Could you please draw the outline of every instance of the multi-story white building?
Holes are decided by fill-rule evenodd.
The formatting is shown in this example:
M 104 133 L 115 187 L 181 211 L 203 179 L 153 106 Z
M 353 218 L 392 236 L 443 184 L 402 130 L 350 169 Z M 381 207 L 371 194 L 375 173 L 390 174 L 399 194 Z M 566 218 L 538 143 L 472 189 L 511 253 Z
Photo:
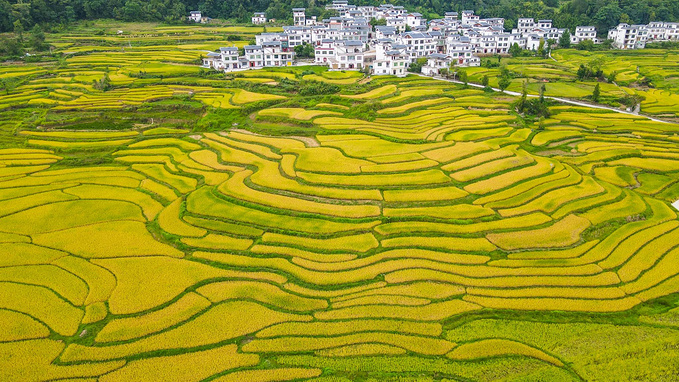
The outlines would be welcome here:
M 417 58 L 424 57 L 436 52 L 436 48 L 437 44 L 434 38 L 429 33 L 415 32 L 407 32 L 400 35 L 397 39 L 399 42 L 407 47 L 407 52 L 413 60 Z
M 272 41 L 270 42 L 266 42 L 262 44 L 264 66 L 267 67 L 273 66 L 274 67 L 291 66 L 293 62 L 294 58 L 294 50 L 284 48 L 281 42 L 277 41 Z
M 364 66 L 364 45 L 360 41 L 340 40 L 331 40 L 327 39 L 320 42 L 315 48 L 315 63 L 321 65 L 327 65 L 330 69 L 341 70 L 361 70 Z
M 426 26 L 426 20 L 424 20 L 422 15 L 419 13 L 409 13 L 405 15 L 405 19 L 406 25 L 410 26 L 412 28 L 418 28 L 424 26 Z
M 255 12 L 251 19 L 251 23 L 257 25 L 265 24 L 267 22 L 267 18 L 265 13 L 263 12 Z
M 288 39 L 288 35 L 285 33 L 263 33 L 255 36 L 256 44 L 261 46 L 265 43 L 275 41 L 280 42 L 284 48 L 289 48 Z
M 388 26 L 376 26 L 375 29 L 374 35 L 374 40 L 379 40 L 387 38 L 389 39 L 393 39 L 397 36 L 398 32 L 397 32 L 396 28 Z
M 331 10 L 335 10 L 339 12 L 343 12 L 347 7 L 348 5 L 348 1 L 346 0 L 333 0 L 331 4 L 326 4 L 326 9 Z
M 480 20 L 478 20 L 492 27 L 498 27 L 502 28 L 502 31 L 504 31 L 504 27 L 505 19 L 503 18 L 489 18 Z
M 374 18 L 377 18 L 377 8 L 373 6 L 360 6 L 355 9 L 360 13 L 360 17 L 370 20 Z
M 645 47 L 648 35 L 647 26 L 645 25 L 631 25 L 623 23 L 608 32 L 608 39 L 613 40 L 613 47 L 620 49 L 642 49 Z
M 218 52 L 212 52 L 208 53 L 207 58 L 203 58 L 203 66 L 209 68 L 213 68 L 217 70 L 233 71 L 234 70 L 240 69 L 238 47 L 221 47 Z
M 261 45 L 248 45 L 244 47 L 244 56 L 247 60 L 249 69 L 256 69 L 263 68 L 265 60 L 264 59 L 264 51 Z
M 202 15 L 201 11 L 191 11 L 188 18 L 191 21 L 199 23 L 202 21 Z
M 294 51 L 290 51 L 282 46 L 280 41 L 265 42 L 261 45 L 249 45 L 244 47 L 244 55 L 239 57 L 238 48 L 232 47 L 220 48 L 218 52 L 210 52 L 203 60 L 203 67 L 228 72 L 251 69 L 257 69 L 265 67 L 279 67 L 292 65 L 294 57 Z
M 451 62 L 460 67 L 476 67 L 480 66 L 480 58 L 476 56 L 470 51 L 465 47 L 461 47 L 461 49 L 457 49 L 449 50 L 446 54 L 451 58 Z
M 458 12 L 446 12 L 444 16 L 444 19 L 447 20 L 458 20 Z
M 421 69 L 421 73 L 425 75 L 431 76 L 435 76 L 440 74 L 442 69 L 447 69 L 451 66 L 452 58 L 447 55 L 438 53 L 434 53 L 427 56 L 427 61 L 426 65 L 423 65 Z
M 372 65 L 371 73 L 374 75 L 392 75 L 402 77 L 407 74 L 407 69 L 410 63 L 410 58 L 406 51 L 406 47 L 402 45 L 396 45 L 389 40 L 377 44 L 376 49 L 376 58 Z
M 294 26 L 305 26 L 306 24 L 306 19 L 305 8 L 294 8 L 292 9 L 293 13 L 293 22 Z
M 592 26 L 579 26 L 575 28 L 575 33 L 571 36 L 570 40 L 571 44 L 577 44 L 581 42 L 587 40 L 595 42 L 593 43 L 598 43 L 596 27 Z
M 335 54 L 336 66 L 331 63 L 330 68 L 333 69 L 356 69 L 361 70 L 364 66 L 364 44 L 359 41 L 342 40 L 344 41 L 336 41 L 335 46 Z
M 288 46 L 292 47 L 305 44 L 312 44 L 312 27 L 302 26 L 283 26 L 284 33 L 287 34 L 288 42 Z
M 386 25 L 394 28 L 400 33 L 405 32 L 407 23 L 406 24 L 406 19 L 404 16 L 398 15 L 386 15 L 385 17 L 386 21 Z
M 480 18 L 480 16 L 474 14 L 474 11 L 469 10 L 466 10 L 462 11 L 462 17 L 461 21 L 463 26 L 467 26 L 472 25 L 475 23 L 479 22 Z
M 325 39 L 318 42 L 315 47 L 315 55 L 314 60 L 315 64 L 320 65 L 329 65 L 329 61 L 333 60 L 335 57 L 335 40 Z
M 670 41 L 679 39 L 679 23 L 659 22 L 652 22 L 648 24 L 647 29 L 648 33 L 647 38 L 648 41 Z
M 538 20 L 536 23 L 535 20 L 531 18 L 519 18 L 517 23 L 517 27 L 511 33 L 527 34 L 534 33 L 537 31 L 549 31 L 555 29 L 553 26 L 552 20 Z
M 530 18 L 519 18 L 517 24 L 517 33 L 522 33 L 520 34 L 532 32 L 536 27 L 536 25 L 534 19 Z
M 552 20 L 538 20 L 537 27 L 537 28 L 544 29 L 550 29 L 553 27 L 552 24 Z

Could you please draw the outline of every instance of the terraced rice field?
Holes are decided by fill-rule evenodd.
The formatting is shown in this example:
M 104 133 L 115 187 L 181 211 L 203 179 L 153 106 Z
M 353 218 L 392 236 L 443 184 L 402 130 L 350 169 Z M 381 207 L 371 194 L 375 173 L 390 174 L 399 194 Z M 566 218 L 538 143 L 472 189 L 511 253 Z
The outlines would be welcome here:
M 245 113 L 237 126 L 220 121 L 211 130 L 165 120 L 116 130 L 69 129 L 69 123 L 39 129 L 17 122 L 0 156 L 0 380 L 316 381 L 549 380 L 672 380 L 679 372 L 679 297 L 679 222 L 675 202 L 679 197 L 679 150 L 675 126 L 593 109 L 551 106 L 551 118 L 533 124 L 510 111 L 513 98 L 417 77 L 375 79 L 359 86 L 359 74 L 325 73 L 306 75 L 342 86 L 342 94 L 305 98 L 265 84 L 243 89 L 231 82 L 225 86 L 152 84 L 104 92 L 82 88 L 82 94 L 41 110 L 54 120 L 85 104 L 97 108 L 112 99 L 148 105 L 184 91 L 209 117 Z M 367 117 L 354 112 L 367 104 L 374 113 Z M 15 117 L 22 111 L 5 99 Z M 271 75 L 252 71 L 255 78 Z

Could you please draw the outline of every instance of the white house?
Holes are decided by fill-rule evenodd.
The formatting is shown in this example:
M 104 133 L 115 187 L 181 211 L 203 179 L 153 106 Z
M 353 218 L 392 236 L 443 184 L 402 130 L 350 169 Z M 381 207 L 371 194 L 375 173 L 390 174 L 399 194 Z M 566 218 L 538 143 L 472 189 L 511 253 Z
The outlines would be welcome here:
M 608 32 L 608 39 L 613 40 L 613 46 L 619 49 L 641 49 L 645 48 L 648 35 L 647 26 L 645 25 L 632 25 L 621 23 L 616 28 L 612 29 Z
M 647 29 L 648 33 L 647 38 L 648 41 L 670 41 L 679 39 L 679 23 L 659 22 L 652 22 L 648 24 Z
M 551 29 L 552 27 L 552 20 L 538 20 L 537 27 L 537 28 L 544 29 Z
M 199 23 L 202 21 L 202 15 L 201 11 L 191 11 L 189 16 L 188 19 L 194 22 Z
M 238 55 L 238 48 L 234 47 L 221 47 L 218 52 L 212 52 L 208 53 L 207 58 L 203 58 L 203 66 L 207 68 L 212 68 L 218 70 L 231 71 L 236 70 L 241 68 Z
M 206 58 L 203 59 L 203 67 L 210 68 L 227 72 L 250 69 L 257 69 L 265 67 L 274 67 L 291 66 L 294 58 L 294 52 L 288 50 L 283 47 L 280 41 L 265 42 L 261 45 L 249 45 L 244 47 L 244 55 L 239 57 L 238 48 L 232 47 L 220 48 L 218 52 L 209 52 Z
M 396 46 L 386 42 L 386 44 L 377 45 L 376 58 L 372 65 L 371 73 L 374 75 L 393 75 L 399 77 L 403 77 L 407 75 L 407 71 L 410 61 L 409 57 L 406 52 L 404 46 Z
M 378 16 L 377 8 L 373 6 L 360 6 L 356 9 L 361 13 L 361 17 L 366 18 L 364 19 L 370 20 L 374 18 L 377 18 Z
M 329 61 L 329 69 L 354 69 L 359 70 L 364 67 L 364 44 L 359 41 L 341 40 L 343 41 L 335 41 L 335 55 L 334 59 Z
M 247 66 L 250 69 L 258 69 L 264 67 L 264 51 L 261 45 L 246 45 L 244 48 L 244 56 L 247 60 L 248 63 Z
M 425 57 L 436 52 L 436 47 L 437 45 L 435 40 L 429 33 L 415 32 L 406 32 L 401 35 L 399 40 L 402 44 L 407 46 L 407 52 L 413 60 L 420 57 Z
M 397 31 L 395 27 L 385 26 L 376 26 L 375 28 L 374 39 L 377 40 L 386 39 L 386 38 L 390 39 L 394 39 L 397 35 Z
M 428 56 L 426 65 L 422 65 L 422 74 L 430 76 L 435 76 L 440 74 L 440 69 L 447 69 L 450 67 L 452 60 L 450 56 L 443 54 L 435 53 Z
M 480 20 L 480 16 L 474 14 L 474 11 L 469 10 L 466 10 L 462 11 L 462 25 L 467 26 L 472 25 Z
M 412 28 L 418 28 L 422 26 L 426 26 L 426 20 L 424 20 L 422 15 L 419 13 L 410 13 L 406 14 L 405 19 L 406 25 L 410 26 Z
M 312 27 L 302 26 L 284 26 L 283 28 L 288 37 L 288 46 L 293 47 L 299 45 L 308 44 L 312 44 Z
M 304 26 L 306 25 L 306 21 L 305 8 L 294 8 L 292 9 L 293 13 L 293 24 L 296 26 Z
M 348 1 L 346 0 L 333 0 L 331 4 L 326 4 L 326 9 L 331 10 L 335 10 L 339 12 L 343 12 L 347 7 L 348 5 Z
M 530 18 L 519 18 L 517 23 L 517 27 L 518 33 L 527 33 L 535 29 L 536 25 L 534 19 Z
M 577 26 L 573 35 L 571 35 L 570 42 L 573 44 L 577 44 L 583 41 L 588 40 L 593 42 L 598 43 L 596 27 L 592 26 Z
M 444 16 L 444 19 L 447 20 L 458 20 L 458 13 L 456 12 L 446 12 Z
M 288 35 L 285 33 L 277 33 L 263 33 L 255 36 L 256 44 L 261 46 L 265 43 L 274 41 L 281 42 L 282 47 L 286 48 L 289 46 L 288 41 Z
M 274 67 L 291 66 L 293 62 L 294 58 L 294 51 L 290 50 L 284 48 L 281 42 L 277 41 L 272 41 L 270 42 L 266 42 L 262 44 L 264 66 L 269 67 L 273 66 Z
M 251 19 L 251 23 L 256 25 L 265 24 L 267 21 L 266 14 L 263 12 L 255 12 Z
M 329 65 L 329 61 L 333 60 L 335 57 L 335 40 L 325 39 L 315 44 L 315 55 L 314 62 L 319 65 Z
M 406 29 L 406 19 L 404 16 L 398 15 L 388 15 L 386 16 L 385 17 L 386 21 L 386 25 L 394 28 L 400 33 L 404 32 Z
M 480 58 L 476 56 L 466 47 L 461 47 L 457 49 L 452 49 L 447 52 L 448 57 L 450 57 L 451 61 L 455 66 L 464 67 L 476 67 L 480 66 Z
M 358 70 L 364 68 L 364 52 L 363 45 L 360 41 L 340 40 L 335 40 L 325 39 L 315 46 L 315 63 L 321 65 L 326 65 L 331 69 L 343 70 L 352 69 Z

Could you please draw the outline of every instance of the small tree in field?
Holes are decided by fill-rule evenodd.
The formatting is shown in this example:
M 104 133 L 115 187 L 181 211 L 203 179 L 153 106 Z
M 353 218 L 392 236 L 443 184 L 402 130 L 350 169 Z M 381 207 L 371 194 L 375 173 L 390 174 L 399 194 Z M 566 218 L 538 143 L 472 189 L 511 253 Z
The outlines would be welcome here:
M 500 90 L 504 92 L 510 85 L 511 83 L 511 78 L 507 76 L 502 76 L 499 78 L 498 85 L 500 89 Z
M 463 82 L 465 87 L 469 86 L 468 85 L 468 75 L 466 71 L 461 69 L 458 70 L 458 75 L 459 81 Z
M 600 85 L 598 82 L 595 87 L 592 95 L 592 99 L 594 102 L 598 102 L 600 97 Z
M 485 87 L 489 86 L 489 79 L 487 75 L 484 75 L 482 79 L 481 84 Z

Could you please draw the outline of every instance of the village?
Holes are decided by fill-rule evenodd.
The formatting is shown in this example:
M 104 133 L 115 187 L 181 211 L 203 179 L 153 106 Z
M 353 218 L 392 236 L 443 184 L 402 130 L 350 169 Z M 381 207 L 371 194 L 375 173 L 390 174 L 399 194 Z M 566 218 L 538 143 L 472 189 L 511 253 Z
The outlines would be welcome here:
M 334 0 L 327 8 L 336 11 L 339 16 L 319 20 L 315 17 L 307 17 L 304 8 L 293 8 L 293 26 L 284 26 L 281 33 L 263 33 L 256 36 L 256 45 L 246 45 L 241 53 L 236 47 L 221 47 L 218 52 L 209 52 L 203 60 L 203 67 L 228 72 L 269 67 L 293 66 L 296 62 L 295 47 L 307 44 L 313 48 L 314 59 L 303 64 L 325 65 L 331 70 L 360 70 L 373 75 L 386 75 L 405 76 L 410 65 L 419 59 L 426 58 L 426 64 L 422 65 L 421 72 L 426 75 L 436 75 L 452 66 L 463 67 L 480 66 L 482 56 L 508 55 L 513 45 L 525 50 L 536 51 L 546 44 L 554 44 L 562 38 L 566 30 L 554 27 L 551 20 L 518 19 L 517 27 L 507 32 L 502 18 L 481 18 L 472 11 L 447 12 L 444 18 L 427 21 L 420 13 L 408 12 L 404 7 L 385 4 L 378 6 L 354 6 L 343 0 Z M 635 25 L 621 24 L 608 32 L 608 38 L 616 49 L 643 49 L 647 41 L 670 41 L 679 39 L 679 23 L 653 22 L 647 25 Z M 576 45 L 583 41 L 590 41 L 594 44 L 600 43 L 595 26 L 578 26 L 570 37 L 570 43 Z M 270 21 L 263 12 L 255 12 L 251 20 L 252 24 L 263 25 Z M 195 10 L 189 18 L 197 23 L 208 20 Z M 373 27 L 371 20 L 383 20 Z

